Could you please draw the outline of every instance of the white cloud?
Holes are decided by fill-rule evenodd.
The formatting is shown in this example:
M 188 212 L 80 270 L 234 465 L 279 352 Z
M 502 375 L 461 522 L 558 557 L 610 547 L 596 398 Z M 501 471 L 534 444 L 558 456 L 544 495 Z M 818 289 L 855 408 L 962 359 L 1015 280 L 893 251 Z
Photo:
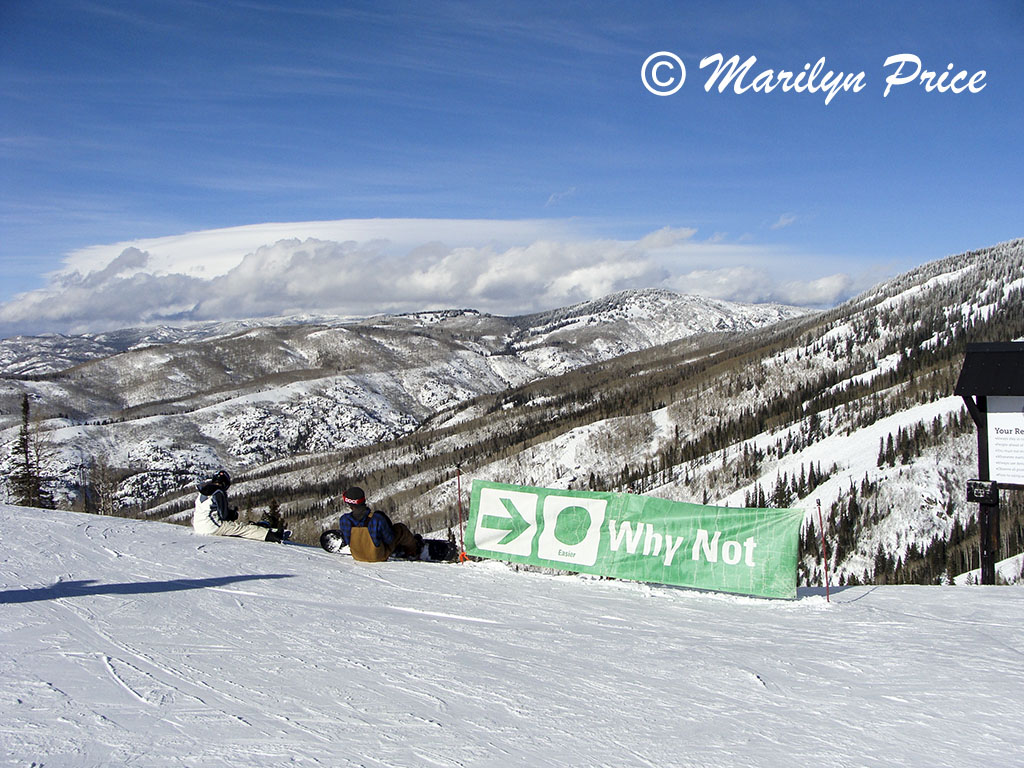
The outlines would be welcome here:
M 715 269 L 697 270 L 674 277 L 670 282 L 670 287 L 679 292 L 750 303 L 774 303 L 820 307 L 832 305 L 849 297 L 854 287 L 854 279 L 849 275 L 842 273 L 806 280 L 790 279 L 780 281 L 770 270 L 749 266 L 734 266 Z
M 690 239 L 696 233 L 697 229 L 687 228 L 680 228 L 664 227 L 643 237 L 637 242 L 636 247 L 640 250 L 663 249 L 673 247 Z
M 788 213 L 784 213 L 769 227 L 773 230 L 778 230 L 789 226 L 796 222 L 798 217 L 796 215 Z
M 843 273 L 839 273 L 805 281 L 789 281 L 779 286 L 776 290 L 779 302 L 791 304 L 823 306 L 833 304 L 850 296 L 854 286 L 854 280 L 850 275 Z
M 106 268 L 125 248 L 136 248 L 150 255 L 150 271 L 157 274 L 175 273 L 210 277 L 224 273 L 238 264 L 241 257 L 263 246 L 287 239 L 319 239 L 340 242 L 387 242 L 393 251 L 409 250 L 424 243 L 442 241 L 457 244 L 515 244 L 545 237 L 566 238 L 574 232 L 565 222 L 558 220 L 463 220 L 441 219 L 346 219 L 342 220 L 260 224 L 194 232 L 173 236 L 135 240 L 78 249 L 65 257 L 65 266 L 58 274 L 84 274 Z
M 776 249 L 713 240 L 696 242 L 693 229 L 664 227 L 632 241 L 591 237 L 566 221 L 350 220 L 258 225 L 81 249 L 68 256 L 64 269 L 52 275 L 46 288 L 20 295 L 0 307 L 0 334 L 95 331 L 143 324 L 268 317 L 304 313 L 354 316 L 465 306 L 506 316 L 548 309 L 633 288 L 662 287 L 724 299 L 753 302 L 769 301 L 821 306 L 846 298 L 853 282 L 844 274 L 827 275 L 824 263 L 782 253 Z
M 577 190 L 575 186 L 573 186 L 561 192 L 552 193 L 545 204 L 545 207 L 550 207 L 556 205 L 564 200 L 569 199 L 575 196 Z

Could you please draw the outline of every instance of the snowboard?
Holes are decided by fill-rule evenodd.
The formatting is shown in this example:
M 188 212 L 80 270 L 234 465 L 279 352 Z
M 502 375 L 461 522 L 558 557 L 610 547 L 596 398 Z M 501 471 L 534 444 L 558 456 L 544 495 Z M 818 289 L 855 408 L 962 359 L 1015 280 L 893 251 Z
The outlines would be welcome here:
M 443 539 L 422 539 L 423 546 L 419 560 L 429 562 L 455 562 L 458 558 L 458 549 L 453 543 Z M 333 554 L 338 553 L 345 546 L 340 532 L 336 530 L 327 530 L 322 533 L 320 540 L 321 547 L 326 551 Z M 400 560 L 413 560 L 417 558 L 406 558 L 393 555 L 391 559 Z
M 328 552 L 334 554 L 338 553 L 344 545 L 343 539 L 339 531 L 331 530 L 325 530 L 320 537 L 320 544 L 323 549 Z

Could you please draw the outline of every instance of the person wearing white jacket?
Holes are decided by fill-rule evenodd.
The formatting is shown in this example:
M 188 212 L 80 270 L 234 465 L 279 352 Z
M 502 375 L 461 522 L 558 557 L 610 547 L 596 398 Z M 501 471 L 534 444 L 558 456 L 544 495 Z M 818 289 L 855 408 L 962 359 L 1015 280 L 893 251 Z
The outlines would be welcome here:
M 192 521 L 193 529 L 196 534 L 203 535 L 231 536 L 271 542 L 281 542 L 287 539 L 291 532 L 282 528 L 276 529 L 254 523 L 238 521 L 237 510 L 228 506 L 227 491 L 231 483 L 230 475 L 222 468 L 210 478 L 202 481 L 198 485 L 199 494 L 196 499 Z

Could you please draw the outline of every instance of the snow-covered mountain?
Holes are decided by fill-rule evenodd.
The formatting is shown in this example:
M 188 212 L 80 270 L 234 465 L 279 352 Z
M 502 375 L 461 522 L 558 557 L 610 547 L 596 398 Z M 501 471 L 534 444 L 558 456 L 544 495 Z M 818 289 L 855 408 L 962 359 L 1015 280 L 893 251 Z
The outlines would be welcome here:
M 837 588 L 828 603 L 820 589 L 802 589 L 796 601 L 773 601 L 620 581 L 528 573 L 494 562 L 442 565 L 410 562 L 360 563 L 313 548 L 194 536 L 188 528 L 93 515 L 0 506 L 0 613 L 4 652 L 0 657 L 0 751 L 5 765 L 87 768 L 94 766 L 440 766 L 778 767 L 822 764 L 876 768 L 1018 764 L 1024 749 L 1024 715 L 1019 705 L 1024 669 L 1019 647 L 1024 611 L 1024 588 L 886 586 Z
M 118 481 L 121 506 L 141 505 L 221 463 L 240 470 L 299 454 L 320 454 L 380 443 L 411 432 L 433 415 L 483 394 L 503 391 L 542 378 L 699 333 L 747 330 L 806 314 L 802 309 L 770 305 L 743 305 L 658 291 L 633 291 L 547 313 L 509 319 L 461 309 L 355 320 L 340 318 L 296 318 L 275 322 L 211 324 L 179 329 L 160 327 L 72 337 L 14 338 L 0 343 L 0 360 L 6 375 L 0 381 L 0 426 L 5 442 L 12 445 L 20 425 L 22 395 L 28 392 L 35 417 L 44 419 L 39 436 L 46 449 L 45 471 L 57 496 L 69 503 L 96 461 L 108 465 Z M 10 469 L 9 449 L 0 460 Z
M 34 380 L 6 380 L 7 440 L 16 434 L 16 396 L 27 389 L 39 403 L 61 403 L 65 420 L 47 421 L 58 475 L 70 478 L 96 449 L 120 469 L 120 500 L 149 499 L 176 484 L 188 488 L 197 470 L 222 462 L 242 471 L 232 493 L 255 516 L 275 498 L 302 539 L 311 542 L 336 515 L 334 497 L 353 481 L 371 490 L 371 500 L 421 530 L 444 530 L 458 518 L 457 486 L 471 477 L 519 484 L 633 491 L 695 502 L 802 507 L 808 512 L 802 576 L 810 584 L 823 580 L 815 503 L 821 501 L 831 574 L 838 582 L 945 580 L 977 566 L 976 505 L 966 503 L 965 482 L 976 474 L 975 429 L 953 389 L 968 342 L 1024 339 L 1024 241 L 1019 240 L 925 264 L 825 313 L 791 317 L 783 309 L 757 319 L 711 315 L 670 294 L 642 292 L 538 316 L 504 319 L 466 310 L 369 319 L 355 323 L 259 327 L 198 342 L 137 349 Z M 1024 502 L 1008 492 L 1003 495 L 1002 547 L 1006 556 L 1024 551 Z M 188 491 L 149 505 L 146 515 L 175 518 L 190 507 Z M 682 323 L 700 313 L 735 333 L 694 333 Z M 116 424 L 81 423 L 89 412 L 115 414 Z
M 516 484 L 635 491 L 680 500 L 738 505 L 802 506 L 808 513 L 803 578 L 819 584 L 823 576 L 815 503 L 822 502 L 831 574 L 839 581 L 936 581 L 977 567 L 976 505 L 966 503 L 965 482 L 977 473 L 975 429 L 953 389 L 968 342 L 1024 339 L 1024 240 L 936 261 L 885 283 L 833 310 L 729 337 L 691 337 L 474 399 L 440 411 L 409 436 L 379 446 L 302 463 L 276 462 L 246 476 L 236 492 L 256 509 L 272 498 L 284 500 L 297 528 L 307 519 L 310 537 L 337 514 L 330 499 L 353 479 L 372 489 L 374 502 L 425 529 L 442 529 L 457 520 L 459 475 Z M 1003 494 L 1002 546 L 1007 556 L 1024 551 L 1024 503 L 1013 493 Z M 188 499 L 168 502 L 153 513 L 172 515 L 186 507 Z
M 0 340 L 0 377 L 47 377 L 86 363 L 120 354 L 171 344 L 197 344 L 239 336 L 254 329 L 341 328 L 356 330 L 366 327 L 416 332 L 445 330 L 460 338 L 480 337 L 481 346 L 493 352 L 505 347 L 532 358 L 543 373 L 550 374 L 696 334 L 717 331 L 743 331 L 807 313 L 807 309 L 771 304 L 742 304 L 703 297 L 682 295 L 659 289 L 629 291 L 547 312 L 506 318 L 488 315 L 472 310 L 450 310 L 379 316 L 365 319 L 320 315 L 310 315 L 242 321 L 198 323 L 183 327 L 151 326 L 77 335 L 19 336 Z

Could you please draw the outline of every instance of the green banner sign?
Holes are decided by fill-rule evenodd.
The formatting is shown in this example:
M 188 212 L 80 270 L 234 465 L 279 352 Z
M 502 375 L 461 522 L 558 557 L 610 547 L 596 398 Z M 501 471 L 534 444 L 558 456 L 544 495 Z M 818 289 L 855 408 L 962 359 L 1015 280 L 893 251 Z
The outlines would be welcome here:
M 754 509 L 704 506 L 637 495 L 557 490 L 509 485 L 474 480 L 466 542 L 469 555 L 604 576 L 769 597 L 795 598 L 798 540 L 804 511 L 793 509 Z

